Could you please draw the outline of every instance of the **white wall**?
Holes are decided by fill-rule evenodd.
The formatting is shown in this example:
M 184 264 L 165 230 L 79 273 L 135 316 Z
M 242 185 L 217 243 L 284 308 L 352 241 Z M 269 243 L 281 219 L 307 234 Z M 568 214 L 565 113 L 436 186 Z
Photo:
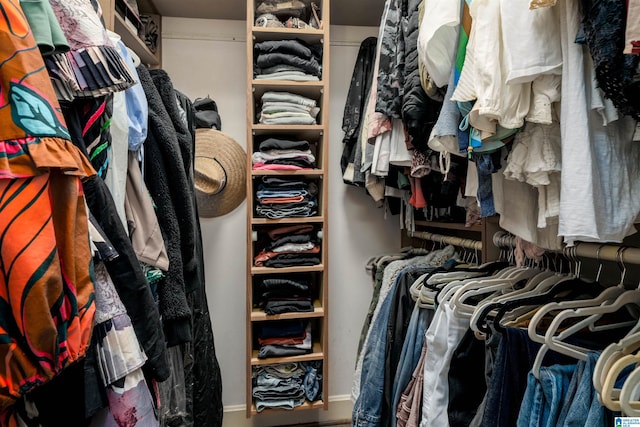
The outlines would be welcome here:
M 359 334 L 370 301 L 372 286 L 363 266 L 370 257 L 397 250 L 400 246 L 400 233 L 397 216 L 386 219 L 363 189 L 349 186 L 342 183 L 339 161 L 342 149 L 342 112 L 360 42 L 368 36 L 378 34 L 375 27 L 336 27 L 331 28 L 330 113 L 329 214 L 329 260 L 330 352 L 329 391 L 330 401 L 347 400 L 350 391 Z M 222 129 L 246 148 L 246 69 L 245 22 L 175 18 L 164 18 L 163 23 L 163 67 L 169 74 L 175 87 L 193 99 L 209 95 L 217 102 L 222 120 Z M 223 402 L 227 411 L 245 404 L 245 310 L 246 202 L 237 209 L 224 217 L 202 220 L 208 298 L 212 318 L 217 354 L 223 377 Z M 303 414 L 310 411 L 296 412 L 296 421 L 302 421 Z

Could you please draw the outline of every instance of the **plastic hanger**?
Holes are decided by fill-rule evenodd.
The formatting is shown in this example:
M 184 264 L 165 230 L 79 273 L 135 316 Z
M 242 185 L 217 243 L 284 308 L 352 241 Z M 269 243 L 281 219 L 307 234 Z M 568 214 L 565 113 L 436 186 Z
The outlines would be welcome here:
M 614 363 L 622 357 L 637 351 L 640 350 L 640 332 L 636 332 L 626 336 L 620 340 L 605 347 L 598 358 L 594 367 L 592 378 L 595 391 L 600 395 L 602 392 L 604 379 Z
M 426 278 L 424 282 L 425 286 L 430 287 L 435 290 L 440 289 L 443 281 L 448 282 L 453 279 L 463 279 L 475 277 L 481 277 L 495 274 L 509 265 L 505 262 L 497 261 L 493 261 L 477 266 L 456 266 L 452 269 L 447 271 L 438 270 Z
M 435 306 L 435 301 L 432 295 L 425 294 L 425 289 L 422 284 L 424 277 L 430 273 L 424 273 L 413 282 L 409 289 L 409 292 L 412 298 L 420 308 L 429 308 L 433 309 Z
M 475 278 L 453 281 L 446 285 L 437 293 L 436 298 L 437 303 L 442 304 L 446 302 L 450 302 L 451 298 L 460 287 L 472 281 L 478 280 Z
M 510 266 L 506 263 L 501 261 L 493 261 L 495 262 L 486 263 L 481 266 L 475 267 L 468 269 L 473 272 L 480 270 L 484 273 L 479 275 L 478 276 L 459 279 L 466 283 L 472 279 L 485 279 L 496 278 L 501 272 L 505 268 Z M 437 291 L 436 296 L 436 301 L 447 300 L 451 299 L 449 294 L 446 298 L 443 298 L 441 294 L 446 289 L 450 288 L 446 286 L 440 286 Z
M 602 386 L 602 391 L 599 397 L 604 406 L 613 411 L 621 411 L 620 397 L 622 385 L 621 388 L 616 387 L 616 383 L 623 372 L 630 367 L 635 370 L 636 366 L 640 361 L 640 354 L 636 353 L 632 353 L 624 356 L 614 362 L 610 369 L 608 370 Z M 623 380 L 622 384 L 626 383 L 628 381 L 628 377 Z
M 478 302 L 475 304 L 468 303 L 472 298 L 485 295 L 485 298 L 496 294 L 514 290 L 516 285 L 521 282 L 523 283 L 539 272 L 538 270 L 529 268 L 524 268 L 512 272 L 505 277 L 493 278 L 486 278 L 471 281 L 459 288 L 451 298 L 454 315 L 461 317 L 466 317 L 470 318 L 477 307 Z
M 624 279 L 624 270 L 621 268 L 621 276 L 620 283 L 616 286 L 601 289 L 603 290 L 593 298 L 588 298 L 573 300 L 566 300 L 549 302 L 540 307 L 532 317 L 528 327 L 528 336 L 534 341 L 544 343 L 545 339 L 545 334 L 537 334 L 538 326 L 541 322 L 548 314 L 565 309 L 600 305 L 608 301 L 613 300 L 626 290 L 623 285 Z M 600 250 L 605 245 L 601 245 L 596 251 L 596 259 L 599 264 L 598 270 L 593 283 L 599 283 L 602 269 L 602 263 L 599 256 Z M 580 272 L 577 268 L 576 273 L 580 277 Z
M 619 394 L 619 403 L 623 414 L 627 416 L 636 417 L 640 416 L 640 403 L 635 396 L 639 396 L 640 378 L 640 368 L 636 368 L 628 375 L 621 388 Z
M 582 325 L 589 327 L 591 331 L 606 330 L 621 327 L 633 326 L 629 333 L 632 333 L 640 329 L 640 322 L 637 317 L 634 321 L 625 321 L 618 323 L 612 323 L 601 326 L 596 326 L 596 322 L 604 315 L 609 313 L 613 313 L 629 305 L 635 305 L 640 307 L 640 290 L 637 289 L 619 292 L 620 289 L 624 289 L 624 285 L 626 274 L 626 267 L 623 261 L 623 254 L 624 248 L 621 248 L 617 254 L 622 271 L 620 281 L 617 287 L 609 288 L 608 293 L 618 291 L 619 295 L 609 305 L 608 300 L 600 304 L 583 307 L 566 309 L 562 311 L 553 319 L 545 336 L 546 341 L 552 339 L 556 345 L 561 343 L 561 336 L 567 337 L 574 332 L 579 331 Z M 556 332 L 563 320 L 576 317 L 585 317 L 585 319 L 574 324 L 565 329 L 556 337 Z M 589 303 L 588 299 L 585 303 Z
M 422 285 L 422 281 L 424 278 L 428 273 L 425 273 L 417 278 L 411 285 L 409 288 L 409 292 L 411 296 L 412 299 L 417 302 L 420 300 L 420 296 Z
M 640 307 L 640 291 L 636 290 L 631 290 L 622 292 L 612 303 L 588 307 L 583 307 L 572 309 L 565 309 L 558 313 L 551 322 L 545 336 L 545 343 L 536 356 L 532 370 L 534 375 L 539 379 L 539 370 L 542 364 L 542 360 L 547 350 L 552 350 L 579 360 L 586 360 L 588 352 L 593 350 L 563 341 L 573 334 L 585 328 L 590 324 L 599 320 L 604 314 L 613 313 L 631 304 Z M 564 321 L 570 319 L 578 318 L 580 317 L 585 318 L 567 327 L 558 333 L 558 330 Z M 623 322 L 610 325 L 610 327 L 628 327 L 630 322 Z
M 585 355 L 588 350 L 572 344 L 567 344 L 563 340 L 582 329 L 591 325 L 599 320 L 606 314 L 614 313 L 629 305 L 634 305 L 640 308 L 640 290 L 629 290 L 621 293 L 613 302 L 589 307 L 582 307 L 574 309 L 566 309 L 560 312 L 552 321 L 545 337 L 545 341 L 549 344 L 552 349 L 562 352 L 568 355 Z M 632 321 L 624 321 L 613 323 L 603 326 L 600 330 L 628 327 L 635 326 L 638 322 L 637 318 Z M 585 318 L 577 322 L 557 333 L 563 321 L 569 319 L 578 318 L 583 317 Z
M 550 302 L 554 302 L 579 298 L 583 299 L 587 297 L 598 296 L 603 289 L 599 285 L 583 281 L 572 276 L 567 276 L 559 280 L 556 278 L 548 278 L 554 280 L 555 284 L 540 292 L 513 300 L 508 301 L 501 305 L 493 319 L 493 325 L 498 330 L 505 329 L 502 325 L 503 317 L 514 309 L 526 307 L 533 309 Z M 489 333 L 490 331 L 486 325 L 479 321 L 476 324 L 479 331 Z
M 549 302 L 540 307 L 531 318 L 528 327 L 528 335 L 535 342 L 545 343 L 545 335 L 537 333 L 538 326 L 547 315 L 556 311 L 574 308 L 597 306 L 616 299 L 625 290 L 618 287 L 604 288 L 600 294 L 593 298 L 588 298 L 573 300 L 572 299 L 560 301 Z
M 558 274 L 550 270 L 543 270 L 529 279 L 522 288 L 504 294 L 500 294 L 492 298 L 488 298 L 482 301 L 478 304 L 471 317 L 470 324 L 471 329 L 478 333 L 482 332 L 478 327 L 479 322 L 486 325 L 487 316 L 495 315 L 499 307 L 506 302 L 531 295 L 535 295 L 538 286 L 542 284 L 545 279 L 552 277 L 561 278 Z
M 594 387 L 599 394 L 601 390 L 604 378 L 613 363 L 621 357 L 627 354 L 640 350 L 640 321 L 630 330 L 628 334 L 617 342 L 609 345 L 602 351 L 594 367 L 593 376 L 593 381 Z M 624 248 L 616 254 L 619 267 L 622 266 L 622 271 L 620 284 L 615 287 L 624 289 L 624 273 L 625 269 L 624 265 L 623 254 Z

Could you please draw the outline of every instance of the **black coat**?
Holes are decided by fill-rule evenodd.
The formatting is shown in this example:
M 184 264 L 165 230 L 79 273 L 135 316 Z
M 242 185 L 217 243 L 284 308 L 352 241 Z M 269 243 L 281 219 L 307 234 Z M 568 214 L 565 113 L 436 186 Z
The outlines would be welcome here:
M 149 110 L 148 134 L 144 146 L 145 182 L 155 205 L 159 224 L 164 238 L 169 260 L 169 268 L 158 286 L 159 305 L 168 346 L 191 342 L 191 312 L 186 298 L 182 240 L 183 230 L 193 227 L 193 211 L 189 196 L 189 186 L 176 131 L 159 92 L 148 70 L 143 66 L 138 66 L 137 71 L 148 102 Z M 193 230 L 190 235 L 193 240 Z
M 343 115 L 342 128 L 344 133 L 343 140 L 343 151 L 341 159 L 341 165 L 342 171 L 344 174 L 348 164 L 354 162 L 355 154 L 355 145 L 359 139 L 360 132 L 371 87 L 377 46 L 377 37 L 368 37 L 361 42 L 352 75 L 350 86 L 345 104 Z
M 187 410 L 192 416 L 193 426 L 202 426 L 221 427 L 223 417 L 221 370 L 217 359 L 212 326 L 205 289 L 205 268 L 201 229 L 197 209 L 195 194 L 193 195 L 194 215 L 193 222 L 195 229 L 195 249 L 194 258 L 196 265 L 193 277 L 194 281 L 193 288 L 187 295 L 189 305 L 192 312 L 192 344 L 185 347 L 185 361 L 193 361 L 184 365 Z M 190 99 L 176 89 L 176 94 L 180 104 L 185 113 L 186 127 L 190 136 L 191 158 L 189 164 L 193 165 L 195 150 L 195 135 L 196 125 L 195 110 Z M 188 178 L 193 183 L 193 173 L 192 168 L 185 165 L 185 169 L 189 171 Z
M 427 96 L 421 84 L 418 57 L 417 43 L 419 30 L 419 0 L 408 0 L 408 15 L 403 19 L 405 26 L 405 50 L 406 54 L 404 66 L 404 86 L 402 104 L 402 117 L 405 128 L 411 139 L 411 143 L 414 148 L 424 151 L 428 150 L 427 143 L 432 129 L 438 118 L 443 103 L 434 100 Z

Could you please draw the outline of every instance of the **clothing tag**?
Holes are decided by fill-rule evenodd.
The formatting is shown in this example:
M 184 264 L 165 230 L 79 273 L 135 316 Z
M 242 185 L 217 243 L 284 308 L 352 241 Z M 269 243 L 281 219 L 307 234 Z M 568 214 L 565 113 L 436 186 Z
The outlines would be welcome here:
M 633 141 L 636 142 L 640 142 L 640 121 L 638 121 L 636 125 L 635 134 L 634 132 Z

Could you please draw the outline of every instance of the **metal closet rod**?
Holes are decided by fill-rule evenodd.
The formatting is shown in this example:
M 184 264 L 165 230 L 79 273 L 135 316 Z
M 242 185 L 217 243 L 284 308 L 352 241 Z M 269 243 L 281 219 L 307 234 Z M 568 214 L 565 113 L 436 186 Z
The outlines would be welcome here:
M 618 262 L 627 265 L 640 265 L 640 248 L 633 247 L 616 244 L 595 243 L 585 242 L 577 242 L 571 247 L 564 247 L 562 251 L 553 251 L 559 253 L 561 252 L 569 258 L 575 257 L 580 258 L 587 258 L 602 261 Z M 494 234 L 493 239 L 494 244 L 500 248 L 511 248 L 515 247 L 515 236 L 503 231 L 499 231 Z
M 482 242 L 480 241 L 453 236 L 449 236 L 440 234 L 422 231 L 413 231 L 410 235 L 415 238 L 437 242 L 444 244 L 448 244 L 453 246 L 466 248 L 476 250 L 482 250 Z

